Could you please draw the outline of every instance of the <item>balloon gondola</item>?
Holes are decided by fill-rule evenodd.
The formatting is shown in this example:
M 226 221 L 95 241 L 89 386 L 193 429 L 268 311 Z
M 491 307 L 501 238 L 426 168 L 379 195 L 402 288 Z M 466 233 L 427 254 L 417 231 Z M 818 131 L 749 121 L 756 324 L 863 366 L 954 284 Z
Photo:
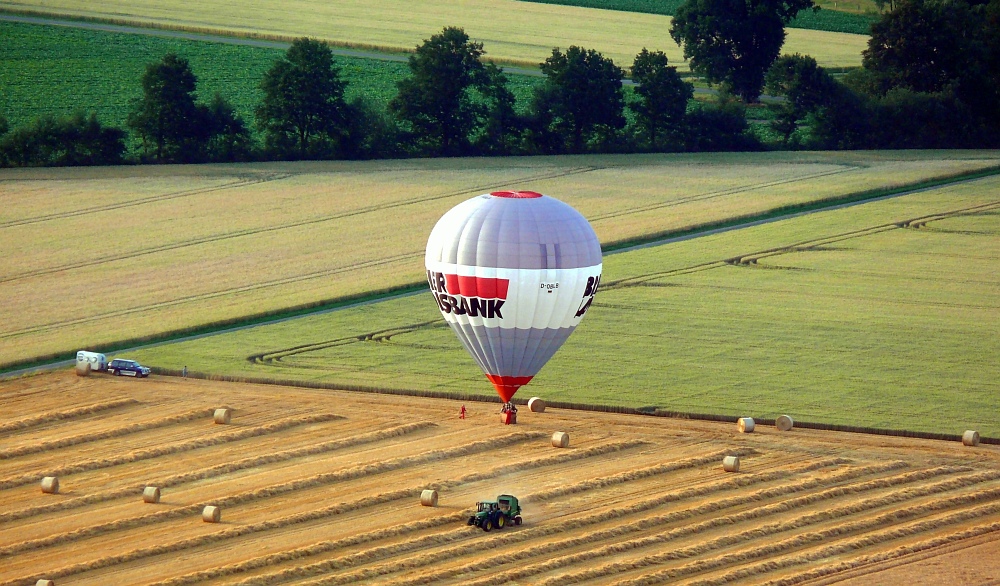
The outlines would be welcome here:
M 599 287 L 602 268 L 601 246 L 592 227 L 578 211 L 557 199 L 530 191 L 500 191 L 471 198 L 449 210 L 437 223 L 429 236 L 425 260 L 429 287 L 444 318 L 493 385 L 502 401 L 508 404 L 519 388 L 527 384 L 568 338 L 588 310 Z

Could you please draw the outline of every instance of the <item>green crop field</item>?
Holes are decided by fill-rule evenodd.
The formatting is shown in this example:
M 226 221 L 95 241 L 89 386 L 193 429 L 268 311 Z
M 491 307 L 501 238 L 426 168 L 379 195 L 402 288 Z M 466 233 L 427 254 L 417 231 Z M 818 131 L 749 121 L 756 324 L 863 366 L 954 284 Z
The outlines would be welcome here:
M 199 81 L 198 96 L 207 102 L 217 91 L 229 100 L 251 126 L 254 120 L 254 109 L 261 99 L 259 84 L 265 71 L 284 54 L 283 50 L 198 41 L 0 21 L 0 36 L 4 41 L 0 54 L 0 111 L 15 127 L 47 114 L 64 115 L 78 108 L 96 112 L 103 123 L 123 127 L 132 101 L 141 96 L 140 80 L 147 64 L 158 61 L 171 51 L 188 59 Z M 376 103 L 387 103 L 396 93 L 396 82 L 410 74 L 406 63 L 336 56 L 335 60 L 347 85 L 347 99 L 364 96 Z M 511 74 L 510 88 L 525 104 L 539 78 Z
M 291 0 L 279 3 L 261 0 L 236 3 L 219 0 L 204 0 L 198 3 L 145 0 L 26 0 L 18 1 L 0 0 L 0 11 L 41 14 L 145 26 L 285 40 L 306 35 L 341 45 L 392 51 L 409 51 L 446 26 L 462 27 L 474 39 L 483 43 L 488 60 L 534 67 L 551 54 L 552 48 L 576 45 L 600 51 L 621 66 L 628 67 L 640 49 L 663 50 L 680 69 L 686 69 L 681 50 L 669 36 L 670 16 L 545 4 L 512 0 L 468 0 L 458 3 L 448 0 L 386 0 L 376 3 L 360 0 Z M 810 54 L 824 67 L 859 67 L 868 38 L 864 35 L 789 28 L 784 52 Z
M 1000 385 L 995 374 L 1000 353 L 1000 179 L 995 176 L 843 209 L 826 211 L 752 228 L 606 256 L 603 287 L 586 319 L 565 346 L 520 395 L 580 403 L 652 407 L 674 411 L 764 417 L 787 413 L 798 420 L 944 433 L 975 429 L 992 436 L 1000 435 Z M 138 359 L 162 367 L 223 374 L 393 388 L 492 394 L 492 389 L 445 324 L 429 294 L 423 294 L 135 352 Z
M 831 1 L 817 2 L 822 8 L 819 12 L 803 11 L 789 24 L 789 28 L 796 28 L 840 32 L 867 35 L 870 31 L 870 24 L 876 20 L 874 3 L 869 0 L 860 0 L 855 2 L 835 2 Z M 521 0 L 550 4 L 665 15 L 672 17 L 685 0 Z M 863 9 L 871 12 L 858 13 Z
M 1000 158 L 996 151 L 878 152 L 707 154 L 531 157 L 57 169 L 13 169 L 0 171 L 0 249 L 5 253 L 0 268 L 0 368 L 44 356 L 67 355 L 81 348 L 104 349 L 121 343 L 318 304 L 420 282 L 423 278 L 423 252 L 431 227 L 444 212 L 469 197 L 498 189 L 533 189 L 569 202 L 590 220 L 605 245 L 767 213 L 778 209 L 996 167 Z

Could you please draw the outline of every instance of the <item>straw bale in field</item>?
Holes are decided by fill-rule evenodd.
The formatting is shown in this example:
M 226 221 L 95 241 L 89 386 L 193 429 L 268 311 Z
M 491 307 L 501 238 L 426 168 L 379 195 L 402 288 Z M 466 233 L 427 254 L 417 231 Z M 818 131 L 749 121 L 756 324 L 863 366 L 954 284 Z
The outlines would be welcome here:
M 552 435 L 551 442 L 553 447 L 562 448 L 567 448 L 569 445 L 569 434 L 565 432 L 556 432 Z
M 753 418 L 749 417 L 738 418 L 737 426 L 740 433 L 751 433 L 754 431 L 755 423 Z
M 91 372 L 91 367 L 90 363 L 84 362 L 77 362 L 75 370 L 77 376 L 84 377 L 89 376 Z
M 542 399 L 538 397 L 532 397 L 528 402 L 528 406 L 530 411 L 534 413 L 542 413 L 545 411 L 546 405 Z
M 789 431 L 793 428 L 794 424 L 793 420 L 790 416 L 786 415 L 780 415 L 776 420 L 775 424 L 777 429 L 781 431 Z
M 970 446 L 978 446 L 980 442 L 980 435 L 978 431 L 972 430 L 968 430 L 963 433 L 962 440 L 963 445 Z
M 143 491 L 143 501 L 146 503 L 159 503 L 160 499 L 160 488 L 153 486 L 146 486 Z
M 204 522 L 213 523 L 217 523 L 221 521 L 221 510 L 219 506 L 205 506 L 202 513 L 202 518 Z
M 38 581 L 37 579 L 35 586 L 54 586 L 55 584 L 56 583 L 52 580 L 48 579 L 39 579 Z
M 740 460 L 738 456 L 726 456 L 723 460 L 723 467 L 724 471 L 729 472 L 739 472 L 740 464 Z
M 43 493 L 52 494 L 59 494 L 59 482 L 57 477 L 47 476 L 42 479 L 41 484 L 41 489 Z
M 214 422 L 217 424 L 229 424 L 231 420 L 232 410 L 228 408 L 219 408 L 214 411 Z
M 420 502 L 422 506 L 436 507 L 438 502 L 438 492 L 434 490 L 427 489 L 422 491 L 420 498 Z

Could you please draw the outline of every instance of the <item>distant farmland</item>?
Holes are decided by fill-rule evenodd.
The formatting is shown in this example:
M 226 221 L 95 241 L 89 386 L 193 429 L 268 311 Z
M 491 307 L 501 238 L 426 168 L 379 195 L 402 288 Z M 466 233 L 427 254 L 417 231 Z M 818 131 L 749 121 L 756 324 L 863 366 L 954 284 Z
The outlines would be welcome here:
M 606 256 L 602 288 L 590 313 L 561 351 L 521 393 L 566 402 L 770 418 L 786 412 L 797 419 L 835 424 L 955 434 L 971 428 L 999 437 L 1000 388 L 994 368 L 1000 357 L 1000 274 L 1000 176 L 674 244 Z M 142 350 L 135 355 L 152 365 L 210 373 L 374 387 L 493 394 L 491 388 L 440 317 L 429 293 L 189 342 Z
M 218 0 L 207 0 L 197 3 L 112 0 L 57 0 L 37 2 L 30 1 L 0 1 L 0 9 L 93 19 L 124 23 L 286 40 L 307 35 L 347 46 L 407 52 L 446 26 L 462 26 L 474 40 L 483 42 L 487 59 L 534 67 L 552 53 L 552 48 L 574 45 L 597 50 L 626 68 L 643 47 L 666 52 L 672 63 L 686 69 L 681 50 L 668 34 L 671 19 L 667 16 L 503 0 L 467 0 L 458 4 L 448 0 L 388 0 L 375 4 L 362 0 L 323 1 L 317 0 L 293 0 L 279 3 L 257 0 L 235 4 Z M 809 54 L 825 67 L 859 67 L 868 36 L 862 35 L 797 29 L 789 29 L 783 52 Z
M 285 51 L 276 49 L 88 30 L 0 21 L 0 38 L 4 39 L 4 57 L 0 65 L 0 93 L 3 97 L 2 114 L 15 126 L 28 123 L 42 115 L 66 115 L 77 109 L 96 112 L 103 123 L 124 127 L 132 102 L 141 96 L 140 80 L 147 64 L 160 61 L 165 54 L 172 52 L 188 59 L 198 80 L 198 98 L 207 103 L 217 91 L 231 103 L 252 129 L 254 122 L 254 111 L 263 96 L 258 87 L 263 75 Z M 363 97 L 378 105 L 384 105 L 397 94 L 396 82 L 410 75 L 408 66 L 402 62 L 334 56 L 335 61 L 347 83 L 346 96 L 348 100 Z M 532 88 L 542 79 L 509 74 L 509 87 L 524 104 L 530 96 Z
M 11 170 L 0 172 L 0 197 L 6 202 L 0 227 L 0 248 L 5 251 L 0 280 L 6 310 L 0 314 L 0 353 L 5 365 L 46 355 L 70 353 L 82 347 L 100 349 L 121 341 L 195 329 L 206 324 L 285 310 L 423 281 L 423 252 L 429 230 L 444 211 L 468 197 L 500 188 L 534 189 L 561 198 L 579 208 L 592 222 L 605 245 L 831 198 L 994 166 L 1000 158 L 995 152 L 803 153 L 558 157 L 138 167 L 91 169 Z

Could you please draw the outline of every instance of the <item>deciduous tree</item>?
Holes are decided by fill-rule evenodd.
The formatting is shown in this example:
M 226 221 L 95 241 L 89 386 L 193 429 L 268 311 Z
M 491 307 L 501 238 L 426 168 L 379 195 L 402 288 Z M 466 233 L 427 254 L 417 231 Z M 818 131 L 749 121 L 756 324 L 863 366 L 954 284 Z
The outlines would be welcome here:
M 166 54 L 161 62 L 148 64 L 141 80 L 143 95 L 134 104 L 127 121 L 128 126 L 134 130 L 141 140 L 145 151 L 160 162 L 192 162 L 201 158 L 203 146 L 208 137 L 208 127 L 205 120 L 205 110 L 197 107 L 195 102 L 196 78 L 190 67 L 188 60 L 173 54 Z
M 773 96 L 783 96 L 787 99 L 778 107 L 779 111 L 777 119 L 772 123 L 772 127 L 782 134 L 784 143 L 788 144 L 792 135 L 798 128 L 801 121 L 820 107 L 832 104 L 839 90 L 838 84 L 812 57 L 796 54 L 782 56 L 772 65 L 766 77 L 765 88 Z
M 445 27 L 442 32 L 424 41 L 410 57 L 408 63 L 412 75 L 398 82 L 398 94 L 389 102 L 390 111 L 408 128 L 423 153 L 450 156 L 468 154 L 470 149 L 470 138 L 485 113 L 485 106 L 475 98 L 474 90 L 487 87 L 491 80 L 481 60 L 483 53 L 483 44 L 471 41 L 462 28 Z
M 344 98 L 345 82 L 341 80 L 339 68 L 335 65 L 331 49 L 319 40 L 302 38 L 294 40 L 283 58 L 278 59 L 265 74 L 260 86 L 265 96 L 256 111 L 257 127 L 265 133 L 265 145 L 268 150 L 280 157 L 298 158 L 342 156 L 351 154 L 342 152 L 343 140 L 348 130 L 347 110 Z
M 675 67 L 669 66 L 667 56 L 661 51 L 651 52 L 644 48 L 636 57 L 632 66 L 632 80 L 636 83 L 635 92 L 638 99 L 629 103 L 629 108 L 636 114 L 636 123 L 644 132 L 651 148 L 656 149 L 660 147 L 664 137 L 681 138 L 687 106 L 693 95 L 693 85 L 682 80 Z
M 756 102 L 760 95 L 766 73 L 779 54 L 785 39 L 784 26 L 802 10 L 814 6 L 813 0 L 688 0 L 676 10 L 669 35 L 683 48 L 685 58 L 690 59 L 691 69 L 705 76 L 709 82 L 722 84 L 730 92 L 738 96 L 746 103 Z
M 541 69 L 547 78 L 544 86 L 536 92 L 533 107 L 536 118 L 546 120 L 548 130 L 563 138 L 562 142 L 573 153 L 584 152 L 586 143 L 607 141 L 619 130 L 625 126 L 624 107 L 624 97 L 622 89 L 623 70 L 597 51 L 572 46 L 564 53 L 558 48 L 554 48 L 551 56 L 541 64 Z

